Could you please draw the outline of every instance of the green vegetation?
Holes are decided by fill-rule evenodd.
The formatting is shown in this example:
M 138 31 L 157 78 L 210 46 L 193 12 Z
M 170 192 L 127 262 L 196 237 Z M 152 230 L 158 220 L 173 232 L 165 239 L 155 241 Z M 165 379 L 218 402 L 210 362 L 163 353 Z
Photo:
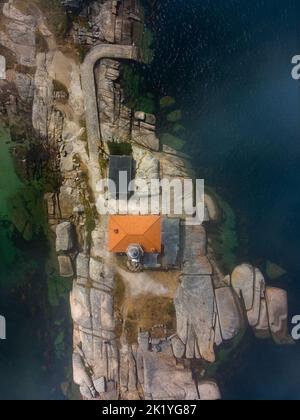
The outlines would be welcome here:
M 217 354 L 217 358 L 216 362 L 207 366 L 207 370 L 206 373 L 207 377 L 214 378 L 221 367 L 232 358 L 233 353 L 235 352 L 243 340 L 245 336 L 245 331 L 242 331 L 232 340 L 226 344 L 225 343 Z
M 182 118 L 183 118 L 181 110 L 176 108 L 176 102 L 174 98 L 170 96 L 166 96 L 160 99 L 160 122 L 159 126 L 160 136 L 163 143 L 164 144 L 176 150 L 181 151 L 184 147 L 186 142 L 185 135 L 185 127 L 181 123 Z
M 86 224 L 85 224 L 87 232 L 91 237 L 92 232 L 95 230 L 96 226 L 96 219 L 98 216 L 95 208 L 89 205 L 85 207 Z
M 100 155 L 99 160 L 100 167 L 101 173 L 104 179 L 105 176 L 106 178 L 106 174 L 108 166 L 108 159 L 106 158 L 102 155 Z
M 172 107 L 177 104 L 174 98 L 170 96 L 166 96 L 162 98 L 161 98 L 160 102 L 160 106 L 162 109 Z
M 125 101 L 126 105 L 130 108 L 136 111 L 142 111 L 147 113 L 154 114 L 156 110 L 156 104 L 154 96 L 151 93 L 147 93 L 147 89 L 145 81 L 139 69 L 139 67 L 134 64 L 126 64 L 123 66 L 122 77 L 122 86 L 124 91 Z
M 177 122 L 182 120 L 182 114 L 181 110 L 175 110 L 173 111 L 167 115 L 167 121 L 171 123 L 177 123 Z
M 109 151 L 111 155 L 122 156 L 131 156 L 132 154 L 132 146 L 130 143 L 124 142 L 116 143 L 118 142 L 108 142 Z
M 267 261 L 266 266 L 266 272 L 268 276 L 271 280 L 276 280 L 287 274 L 287 273 L 283 268 L 276 264 L 270 261 Z
M 225 201 L 214 191 L 210 188 L 206 188 L 206 190 L 209 195 L 213 197 L 219 208 L 221 213 L 221 220 L 215 224 L 211 223 L 208 228 L 209 236 L 212 242 L 212 247 L 217 261 L 223 271 L 230 274 L 237 264 L 236 249 L 237 251 L 239 243 L 236 228 L 236 217 L 234 212 L 230 205 Z
M 32 240 L 34 236 L 47 232 L 47 221 L 45 209 L 43 203 L 43 188 L 41 183 L 35 180 L 26 182 L 17 193 L 10 197 L 8 201 L 10 218 L 11 221 L 17 230 L 27 242 Z
M 55 353 L 57 358 L 60 359 L 64 356 L 65 352 L 65 335 L 63 331 L 60 331 L 57 336 L 54 342 Z
M 58 262 L 53 239 L 49 243 L 50 247 L 45 266 L 45 271 L 47 283 L 47 299 L 51 311 L 52 325 L 51 335 L 55 357 L 59 360 L 66 358 L 66 362 L 70 362 L 66 357 L 69 346 L 68 337 L 65 332 L 68 332 L 71 321 L 69 311 L 66 312 L 66 308 L 68 307 L 69 297 L 72 286 L 71 282 L 64 278 L 60 277 L 59 273 Z
M 4 174 L 0 178 L 0 189 L 1 193 L 0 210 L 0 218 L 7 218 L 9 214 L 8 208 L 7 201 L 22 185 L 22 184 L 16 173 L 11 153 L 11 148 L 12 144 L 9 131 L 5 127 L 0 124 L 0 166 L 1 174 Z M 9 182 L 6 180 L 9 179 Z
M 66 35 L 68 27 L 68 19 L 67 14 L 60 0 L 31 0 L 35 5 L 40 8 L 40 9 L 46 17 L 49 27 L 56 37 L 58 41 L 64 41 L 64 36 Z
M 84 193 L 81 193 L 81 204 L 82 204 L 84 208 L 85 218 L 85 226 L 87 233 L 88 236 L 87 239 L 90 246 L 92 242 L 92 233 L 95 229 L 96 227 L 96 223 L 98 216 L 98 214 L 96 208 L 91 202 L 92 201 L 87 199 Z
M 173 135 L 169 133 L 164 133 L 163 135 L 162 133 L 161 139 L 163 143 L 164 144 L 173 148 L 178 151 L 182 150 L 185 144 L 185 141 L 180 138 Z
M 140 47 L 141 49 L 141 56 L 143 62 L 147 64 L 149 64 L 153 61 L 154 57 L 154 52 L 153 48 L 154 36 L 152 32 L 147 28 L 145 28 L 143 33 Z
M 51 307 L 55 308 L 59 307 L 62 301 L 67 301 L 69 296 L 70 288 L 70 283 L 66 279 L 59 276 L 58 271 L 57 262 L 54 260 L 57 259 L 54 253 L 49 259 L 47 266 L 47 279 L 48 297 L 48 301 Z
M 174 124 L 172 129 L 175 134 L 179 134 L 184 135 L 185 133 L 185 128 L 182 124 L 178 123 L 176 124 Z

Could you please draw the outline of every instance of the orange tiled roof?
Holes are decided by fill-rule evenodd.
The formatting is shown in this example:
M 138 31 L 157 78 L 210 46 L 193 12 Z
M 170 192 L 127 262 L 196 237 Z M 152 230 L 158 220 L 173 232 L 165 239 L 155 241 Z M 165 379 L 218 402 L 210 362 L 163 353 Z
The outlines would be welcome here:
M 146 253 L 160 253 L 162 249 L 161 216 L 111 216 L 109 222 L 109 251 L 113 253 L 122 253 L 126 252 L 129 245 L 134 244 L 140 244 Z

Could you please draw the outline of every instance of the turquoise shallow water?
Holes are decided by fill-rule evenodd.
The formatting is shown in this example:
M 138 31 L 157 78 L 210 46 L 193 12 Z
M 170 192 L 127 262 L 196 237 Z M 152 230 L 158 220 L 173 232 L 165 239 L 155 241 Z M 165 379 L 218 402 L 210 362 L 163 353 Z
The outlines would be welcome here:
M 300 313 L 300 265 L 299 261 L 300 237 L 300 195 L 300 163 L 300 85 L 291 78 L 291 57 L 300 53 L 299 30 L 299 2 L 292 0 L 230 0 L 226 1 L 220 0 L 168 0 L 155 2 L 157 7 L 150 11 L 149 20 L 156 35 L 156 55 L 148 74 L 149 87 L 161 95 L 172 95 L 183 113 L 185 149 L 191 156 L 198 176 L 204 179 L 228 204 L 234 211 L 239 245 L 236 252 L 237 261 L 248 261 L 259 266 L 265 272 L 267 260 L 275 262 L 288 272 L 279 280 L 268 283 L 282 286 L 289 291 L 290 317 Z M 247 350 L 231 378 L 229 366 L 227 374 L 219 378 L 226 398 L 257 399 L 300 398 L 300 353 L 299 343 L 291 348 L 274 347 L 271 342 L 259 342 L 250 336 Z
M 64 398 L 60 389 L 60 383 L 66 378 L 62 363 L 53 363 L 53 339 L 50 334 L 54 329 L 53 320 L 47 298 L 47 274 L 45 269 L 49 253 L 46 237 L 39 235 L 26 242 L 11 223 L 11 198 L 18 194 L 23 185 L 16 174 L 10 150 L 12 145 L 8 133 L 2 126 L 0 130 L 0 314 L 5 316 L 7 324 L 7 340 L 0 342 L 0 399 L 59 399 Z M 56 310 L 61 312 L 61 307 Z

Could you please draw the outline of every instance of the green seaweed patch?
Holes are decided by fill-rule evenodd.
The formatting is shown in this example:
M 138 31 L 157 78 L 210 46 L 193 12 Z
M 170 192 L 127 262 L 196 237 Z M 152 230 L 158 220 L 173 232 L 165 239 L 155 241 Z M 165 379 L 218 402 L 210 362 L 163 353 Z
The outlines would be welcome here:
M 65 335 L 63 331 L 60 331 L 56 337 L 54 343 L 54 349 L 57 359 L 61 359 L 64 357 L 65 353 Z
M 166 96 L 160 99 L 160 108 L 165 109 L 165 108 L 169 108 L 173 106 L 175 106 L 176 102 L 174 98 L 170 96 Z
M 268 276 L 271 280 L 276 280 L 282 277 L 287 274 L 287 271 L 275 263 L 271 262 L 272 261 L 267 261 L 266 266 L 266 272 Z
M 154 95 L 147 91 L 145 80 L 138 66 L 130 64 L 124 64 L 122 71 L 122 85 L 124 92 L 125 103 L 129 108 L 151 114 L 156 114 L 156 101 Z
M 218 372 L 218 371 L 224 364 L 229 362 L 232 357 L 234 353 L 238 348 L 243 340 L 247 331 L 243 330 L 234 338 L 229 342 L 223 345 L 217 353 L 216 362 L 208 366 L 206 373 L 207 378 L 214 378 Z
M 146 64 L 151 64 L 154 58 L 154 50 L 153 48 L 154 36 L 151 30 L 145 27 L 140 45 L 141 55 L 142 61 Z
M 175 123 L 181 121 L 182 119 L 182 111 L 180 110 L 175 110 L 173 111 L 167 115 L 167 121 L 171 123 Z
M 172 129 L 173 133 L 181 135 L 183 135 L 185 132 L 186 131 L 184 126 L 182 125 L 183 124 L 177 123 L 173 125 Z
M 153 95 L 149 93 L 144 96 L 141 96 L 138 101 L 137 105 L 135 109 L 142 111 L 149 114 L 155 114 L 156 112 L 156 107 L 154 95 Z
M 221 213 L 220 221 L 216 223 L 210 223 L 208 226 L 208 231 L 215 257 L 222 270 L 228 273 L 232 271 L 237 264 L 237 258 L 236 254 L 239 244 L 237 232 L 237 226 L 235 213 L 228 203 L 219 196 L 215 191 L 210 188 L 206 187 L 206 190 L 209 195 L 213 197 Z
M 26 183 L 16 194 L 9 198 L 8 203 L 9 213 L 9 217 L 14 226 L 26 241 L 32 240 L 34 236 L 47 232 L 47 222 L 46 213 L 43 200 L 43 189 L 40 183 L 34 180 Z
M 161 137 L 162 143 L 179 151 L 182 150 L 185 144 L 185 141 L 182 139 L 169 133 L 163 133 Z

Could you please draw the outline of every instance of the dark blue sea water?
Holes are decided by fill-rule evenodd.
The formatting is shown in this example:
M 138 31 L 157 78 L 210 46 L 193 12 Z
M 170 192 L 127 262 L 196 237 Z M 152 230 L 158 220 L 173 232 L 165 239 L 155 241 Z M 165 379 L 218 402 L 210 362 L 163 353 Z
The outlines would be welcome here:
M 197 174 L 220 193 L 236 213 L 239 242 L 237 257 L 239 262 L 248 261 L 264 269 L 266 261 L 274 261 L 287 271 L 287 275 L 275 283 L 286 288 L 289 292 L 290 317 L 300 313 L 300 147 L 300 83 L 291 78 L 291 58 L 300 52 L 299 32 L 300 12 L 299 1 L 292 0 L 158 0 L 149 12 L 149 20 L 156 36 L 155 46 L 156 56 L 150 68 L 151 87 L 162 96 L 171 95 L 175 98 L 184 115 L 186 150 L 192 157 Z M 231 375 L 222 378 L 223 393 L 226 398 L 243 399 L 300 399 L 300 344 L 287 348 L 277 347 L 269 342 L 261 342 L 251 339 L 238 369 Z

